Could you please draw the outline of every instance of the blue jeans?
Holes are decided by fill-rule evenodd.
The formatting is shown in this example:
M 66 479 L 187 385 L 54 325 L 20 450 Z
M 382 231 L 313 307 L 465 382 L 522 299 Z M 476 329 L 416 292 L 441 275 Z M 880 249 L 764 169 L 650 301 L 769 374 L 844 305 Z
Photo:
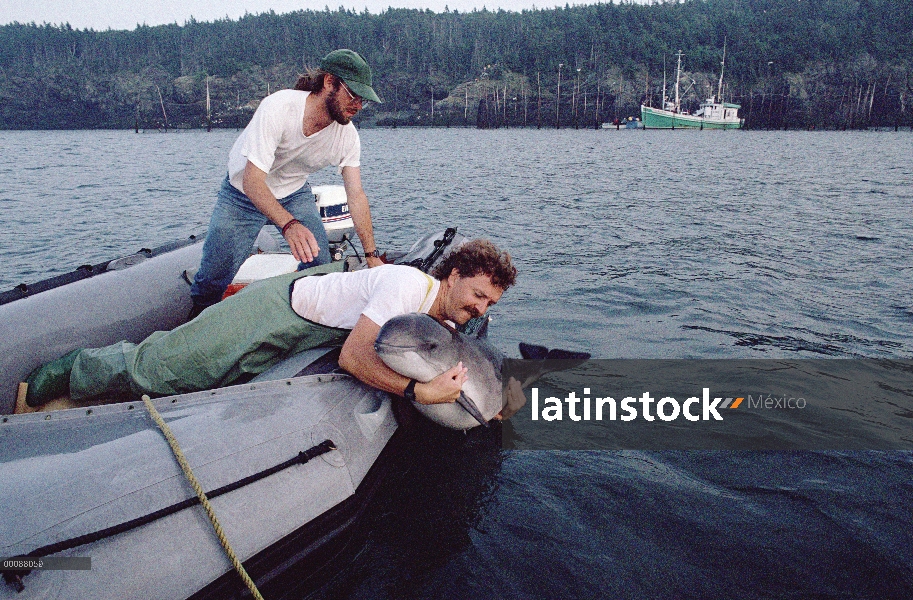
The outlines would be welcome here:
M 258 233 L 268 220 L 253 204 L 247 196 L 232 186 L 227 177 L 222 182 L 203 247 L 201 263 L 191 288 L 191 295 L 196 306 L 205 307 L 217 303 L 245 260 L 249 257 Z M 299 266 L 299 270 L 330 262 L 329 246 L 327 236 L 309 185 L 306 183 L 302 188 L 278 202 L 313 233 L 321 250 L 314 260 Z

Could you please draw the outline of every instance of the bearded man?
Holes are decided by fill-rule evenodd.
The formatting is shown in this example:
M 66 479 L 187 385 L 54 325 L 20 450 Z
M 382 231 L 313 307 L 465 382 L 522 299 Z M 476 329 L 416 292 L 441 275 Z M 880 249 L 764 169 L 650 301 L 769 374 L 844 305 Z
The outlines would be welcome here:
M 266 223 L 271 222 L 279 228 L 302 269 L 330 262 L 328 239 L 307 180 L 309 175 L 327 166 L 337 166 L 343 179 L 349 208 L 370 267 L 381 265 L 375 243 L 368 199 L 363 189 L 360 174 L 360 138 L 350 119 L 369 101 L 382 102 L 372 88 L 372 72 L 365 60 L 353 50 L 341 49 L 329 53 L 320 62 L 319 67 L 300 77 L 294 89 L 278 91 L 261 101 L 251 121 L 236 141 L 229 154 L 228 175 L 222 183 L 204 244 L 200 268 L 196 273 L 191 291 L 194 306 L 190 314 L 191 319 L 218 301 L 248 256 L 259 231 Z

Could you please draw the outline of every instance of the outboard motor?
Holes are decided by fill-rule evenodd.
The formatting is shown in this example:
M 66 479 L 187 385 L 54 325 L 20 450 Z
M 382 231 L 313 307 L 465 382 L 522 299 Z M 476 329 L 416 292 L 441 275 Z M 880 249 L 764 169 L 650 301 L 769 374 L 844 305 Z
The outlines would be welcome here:
M 342 259 L 342 244 L 351 239 L 354 232 L 354 224 L 349 211 L 348 202 L 344 186 L 334 185 L 312 186 L 316 202 L 330 245 L 330 252 L 334 260 Z

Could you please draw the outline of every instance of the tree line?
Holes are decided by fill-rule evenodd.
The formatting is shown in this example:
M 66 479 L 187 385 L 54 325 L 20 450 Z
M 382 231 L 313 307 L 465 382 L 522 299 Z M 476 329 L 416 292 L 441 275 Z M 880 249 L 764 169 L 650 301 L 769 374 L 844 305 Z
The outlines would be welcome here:
M 443 125 L 584 127 L 639 114 L 640 103 L 661 106 L 664 80 L 668 96 L 673 84 L 676 52 L 684 52 L 681 85 L 685 107 L 692 109 L 716 92 L 724 43 L 727 47 L 723 99 L 742 105 L 740 113 L 751 128 L 847 128 L 913 126 L 913 6 L 893 0 L 688 0 L 647 3 L 611 3 L 517 12 L 478 10 L 470 12 L 390 9 L 378 14 L 343 9 L 250 15 L 234 20 L 137 27 L 131 31 L 76 29 L 66 25 L 12 23 L 0 27 L 0 128 L 160 128 L 244 125 L 264 95 L 293 85 L 297 74 L 334 48 L 358 49 L 372 66 L 383 104 L 370 106 L 360 114 L 363 125 Z

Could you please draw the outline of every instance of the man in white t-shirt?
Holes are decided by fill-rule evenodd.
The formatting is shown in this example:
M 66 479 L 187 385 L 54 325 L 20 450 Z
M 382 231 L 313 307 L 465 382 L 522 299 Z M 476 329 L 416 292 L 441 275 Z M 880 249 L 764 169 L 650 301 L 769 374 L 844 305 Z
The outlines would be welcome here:
M 344 49 L 331 52 L 321 60 L 320 67 L 301 77 L 294 89 L 279 91 L 263 99 L 250 122 L 231 148 L 228 163 L 228 174 L 221 186 L 205 240 L 202 259 L 191 290 L 194 306 L 189 319 L 218 301 L 250 252 L 259 230 L 270 221 L 277 226 L 303 269 L 330 262 L 327 237 L 307 180 L 309 175 L 327 166 L 337 166 L 343 179 L 350 212 L 370 267 L 381 265 L 375 243 L 369 205 L 360 177 L 360 138 L 350 119 L 369 101 L 381 102 L 372 87 L 372 70 L 358 53 Z
M 293 273 L 258 282 L 208 309 L 197 318 L 169 332 L 157 332 L 138 344 L 122 342 L 98 349 L 77 350 L 35 370 L 28 378 L 27 404 L 36 407 L 66 393 L 75 401 L 119 394 L 135 397 L 144 394 L 159 396 L 183 393 L 228 385 L 245 375 L 260 373 L 293 354 L 314 347 L 343 343 L 338 364 L 369 385 L 428 404 L 454 402 L 467 378 L 467 370 L 459 363 L 426 384 L 413 381 L 387 367 L 375 352 L 374 343 L 382 325 L 395 316 L 415 312 L 424 313 L 440 321 L 460 325 L 485 313 L 515 281 L 516 271 L 509 256 L 484 239 L 468 242 L 446 256 L 430 276 L 410 266 L 388 265 L 351 272 L 315 273 L 336 270 L 337 263 L 312 269 L 307 273 Z

